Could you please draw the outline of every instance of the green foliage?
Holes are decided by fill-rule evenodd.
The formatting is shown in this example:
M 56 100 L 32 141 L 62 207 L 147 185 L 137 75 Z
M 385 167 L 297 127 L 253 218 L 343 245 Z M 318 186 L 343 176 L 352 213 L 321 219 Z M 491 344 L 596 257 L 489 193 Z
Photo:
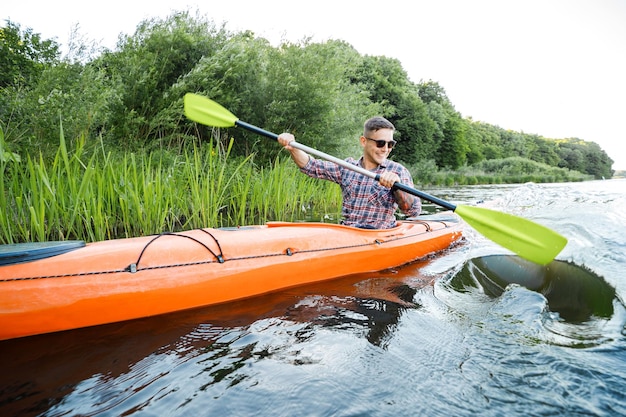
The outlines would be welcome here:
M 589 175 L 585 176 L 579 172 L 570 170 L 565 168 L 560 168 L 537 162 L 526 158 L 516 157 L 509 157 L 509 158 L 493 160 L 485 160 L 480 163 L 473 166 L 473 170 L 481 171 L 487 174 L 496 174 L 505 179 L 504 182 L 509 183 L 540 182 L 553 182 L 578 181 L 592 179 Z
M 3 172 L 5 164 L 12 163 L 18 163 L 22 160 L 19 155 L 15 153 L 10 151 L 7 147 L 4 137 L 4 132 L 1 125 L 0 128 L 0 163 L 3 165 L 0 165 L 0 172 Z
M 560 159 L 558 166 L 574 170 L 593 175 L 596 179 L 607 178 L 611 178 L 613 175 L 611 168 L 613 161 L 595 142 L 589 142 L 576 138 L 572 138 L 557 141 Z
M 178 118 L 172 121 L 170 112 L 165 111 L 175 105 L 181 105 L 177 101 L 181 97 L 172 97 L 168 93 L 172 85 L 194 68 L 202 57 L 212 55 L 223 46 L 229 35 L 222 29 L 217 29 L 211 21 L 191 17 L 189 13 L 178 12 L 163 20 L 152 19 L 141 22 L 133 36 L 125 36 L 119 42 L 117 51 L 107 52 L 91 64 L 105 71 L 107 80 L 107 89 L 110 90 L 109 111 L 106 134 L 108 140 L 119 145 L 130 145 L 132 150 L 139 146 L 149 145 L 152 140 L 158 142 L 165 138 L 170 138 L 182 120 L 182 106 L 178 106 Z M 130 136 L 135 142 L 131 146 L 126 139 Z
M 230 154 L 231 149 L 211 142 L 198 147 L 190 147 L 179 154 L 163 150 L 145 153 L 107 153 L 103 147 L 89 155 L 81 142 L 72 149 L 68 148 L 61 128 L 58 150 L 52 160 L 28 157 L 24 163 L 14 159 L 0 160 L 3 177 L 0 187 L 0 226 L 0 243 L 73 239 L 93 241 L 204 227 L 233 226 L 247 224 L 253 219 L 262 223 L 272 220 L 294 220 L 303 218 L 311 212 L 337 214 L 341 203 L 341 194 L 335 184 L 314 180 L 304 175 L 296 175 L 294 164 L 285 158 L 277 161 L 272 169 L 257 168 L 251 158 L 237 158 Z
M 545 138 L 539 135 L 505 130 L 499 127 L 467 119 L 465 123 L 467 131 L 466 136 L 469 146 L 467 163 L 473 165 L 483 160 L 501 159 L 520 157 L 555 167 L 559 167 L 585 174 L 591 175 L 597 179 L 603 178 L 610 178 L 614 175 L 611 166 L 613 161 L 597 144 L 574 138 L 557 140 Z
M 227 43 L 219 45 L 213 52 L 202 57 L 189 72 L 182 76 L 169 90 L 167 95 L 175 100 L 167 109 L 159 114 L 160 119 L 174 126 L 178 124 L 186 128 L 184 138 L 193 135 L 202 140 L 219 137 L 223 144 L 232 137 L 236 139 L 233 147 L 235 154 L 244 155 L 251 153 L 249 148 L 250 144 L 245 141 L 241 131 L 233 130 L 233 132 L 213 130 L 202 127 L 197 132 L 192 129 L 197 129 L 189 120 L 182 120 L 182 98 L 186 92 L 199 92 L 213 99 L 232 111 L 244 120 L 257 124 L 264 113 L 266 74 L 259 69 L 260 62 L 266 62 L 270 47 L 266 40 L 252 38 L 250 32 L 232 36 Z M 254 115 L 254 119 L 244 118 Z
M 45 68 L 58 62 L 59 52 L 59 46 L 54 40 L 43 40 L 40 34 L 35 33 L 29 28 L 23 31 L 19 24 L 6 20 L 6 25 L 0 29 L 0 88 L 24 84 L 29 85 L 35 82 Z
M 424 184 L 436 184 L 436 177 L 438 172 L 438 168 L 435 161 L 432 159 L 428 160 L 424 160 L 411 164 L 407 164 L 406 166 L 409 171 L 410 172 L 415 183 Z
M 256 177 L 250 184 L 248 205 L 252 209 L 247 218 L 241 219 L 245 222 L 254 219 L 258 222 L 268 219 L 281 219 L 286 213 L 291 215 L 291 219 L 312 218 L 319 216 L 316 220 L 321 221 L 328 217 L 338 217 L 341 205 L 341 195 L 339 187 L 334 183 L 316 180 L 300 173 L 289 157 L 283 158 L 278 157 L 270 167 L 260 167 L 256 173 Z
M 59 124 L 61 120 L 65 127 L 66 136 L 72 140 L 94 137 L 105 124 L 107 113 L 107 99 L 109 92 L 104 86 L 103 74 L 92 67 L 64 62 L 44 70 L 35 86 L 27 90 L 7 89 L 7 98 L 12 97 L 12 113 L 8 126 L 10 133 L 6 137 L 24 152 L 30 149 L 39 149 L 50 155 L 56 148 L 55 144 L 58 140 Z
M 431 80 L 418 84 L 417 95 L 427 104 L 428 110 L 428 114 L 435 123 L 434 133 L 435 151 L 432 156 L 440 167 L 446 167 L 455 169 L 463 165 L 467 162 L 467 155 L 469 151 L 468 139 L 466 137 L 467 126 L 448 98 L 443 87 Z
M 2 30 L 7 43 L 26 39 L 31 49 L 12 49 L 12 56 L 23 74 L 37 73 L 38 77 L 28 77 L 32 84 L 9 85 L 0 92 L 0 108 L 6 139 L 20 154 L 36 147 L 48 154 L 53 153 L 59 119 L 63 121 L 68 142 L 85 139 L 88 148 L 97 142 L 92 139 L 101 136 L 104 143 L 130 151 L 165 148 L 182 149 L 186 144 L 217 137 L 224 146 L 232 136 L 236 139 L 231 152 L 239 157 L 255 153 L 258 164 L 269 164 L 275 158 L 276 144 L 239 129 L 215 131 L 198 126 L 183 118 L 182 98 L 187 91 L 201 93 L 219 102 L 243 120 L 275 132 L 291 131 L 304 143 L 341 157 L 359 155 L 357 139 L 364 119 L 377 114 L 384 115 L 396 125 L 398 145 L 391 157 L 409 165 L 424 160 L 435 160 L 438 168 L 456 169 L 485 160 L 518 156 L 591 174 L 597 177 L 611 177 L 611 161 L 601 149 L 559 142 L 462 118 L 448 98 L 443 87 L 433 80 L 412 83 L 398 60 L 385 57 L 363 56 L 343 41 L 286 43 L 276 47 L 250 32 L 229 33 L 203 17 L 177 11 L 165 19 L 149 19 L 140 23 L 134 35 L 121 37 L 116 50 L 103 52 L 97 59 L 83 53 L 75 62 L 51 60 L 59 50 L 56 44 L 43 41 L 29 29 L 23 33 L 12 23 Z M 75 45 L 76 52 L 87 48 Z M 7 74 L 15 71 L 7 64 Z
M 34 142 L 34 146 L 41 146 L 42 141 L 35 139 L 34 125 L 41 115 L 37 99 L 31 89 L 37 88 L 42 82 L 45 72 L 59 63 L 59 46 L 54 40 L 43 40 L 40 34 L 34 33 L 32 29 L 21 30 L 20 25 L 7 20 L 5 26 L 0 29 L 0 120 L 3 125 L 4 134 L 8 143 L 14 144 L 14 149 L 20 153 L 28 142 Z M 58 126 L 53 130 L 58 133 Z M 55 119 L 58 121 L 58 112 Z
M 266 112 L 267 117 L 264 124 L 277 131 L 292 131 L 301 142 L 329 153 L 339 154 L 355 149 L 364 119 L 363 115 L 378 108 L 368 101 L 365 93 L 357 86 L 348 82 L 347 71 L 359 63 L 361 58 L 355 50 L 343 42 L 329 41 L 324 43 L 284 44 L 272 51 L 268 64 L 268 76 Z
M 551 166 L 524 158 L 516 157 L 486 160 L 471 166 L 462 166 L 456 170 L 446 169 L 438 169 L 434 161 L 423 161 L 417 164 L 408 166 L 416 184 L 441 186 L 462 185 L 517 183 L 533 182 L 537 183 L 568 182 L 583 181 L 593 179 L 592 176 L 568 169 Z
M 68 137 L 73 138 L 94 136 L 95 126 L 101 125 L 100 119 L 104 119 L 109 91 L 103 84 L 101 73 L 78 62 L 73 63 L 59 60 L 59 46 L 52 40 L 44 40 L 30 29 L 21 32 L 18 25 L 9 22 L 5 28 L 0 29 L 0 44 L 3 49 L 0 59 L 0 76 L 11 77 L 13 82 L 5 78 L 0 96 L 0 118 L 3 122 L 7 141 L 13 144 L 17 151 L 24 153 L 31 149 L 55 149 L 58 138 L 60 115 L 65 117 L 65 130 Z
M 500 132 L 501 128 L 484 123 L 474 121 L 470 119 L 466 119 L 468 141 L 470 145 L 472 154 L 477 155 L 482 155 L 483 157 L 474 158 L 477 160 L 471 160 L 468 154 L 468 163 L 470 164 L 481 161 L 483 159 L 498 159 L 504 157 L 502 149 Z
M 465 164 L 467 159 L 468 147 L 465 135 L 465 125 L 459 115 L 453 113 L 448 116 L 444 126 L 444 138 L 441 143 L 438 150 L 436 160 L 439 166 L 456 169 Z

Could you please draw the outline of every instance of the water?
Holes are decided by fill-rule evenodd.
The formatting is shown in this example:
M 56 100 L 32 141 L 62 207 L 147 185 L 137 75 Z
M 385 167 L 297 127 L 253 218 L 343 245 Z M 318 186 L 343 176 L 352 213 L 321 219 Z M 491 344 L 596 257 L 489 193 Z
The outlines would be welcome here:
M 410 415 L 446 416 L 563 415 L 571 416 L 626 415 L 626 308 L 626 180 L 612 180 L 572 184 L 485 186 L 426 190 L 457 204 L 481 204 L 531 219 L 563 233 L 570 241 L 558 258 L 575 272 L 566 274 L 567 285 L 557 285 L 560 276 L 531 289 L 514 283 L 491 292 L 476 269 L 485 260 L 508 253 L 469 229 L 466 242 L 439 256 L 396 269 L 340 279 L 231 304 L 93 328 L 0 342 L 0 414 L 4 416 L 207 416 L 211 415 L 332 416 L 367 416 Z M 579 312 L 592 299 L 604 305 L 593 314 L 567 315 L 562 301 Z M 615 292 L 580 287 L 590 280 Z

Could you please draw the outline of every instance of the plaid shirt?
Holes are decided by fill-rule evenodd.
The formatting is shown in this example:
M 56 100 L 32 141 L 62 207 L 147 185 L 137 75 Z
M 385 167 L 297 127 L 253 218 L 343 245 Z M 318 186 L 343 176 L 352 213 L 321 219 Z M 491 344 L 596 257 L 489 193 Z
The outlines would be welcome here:
M 381 185 L 375 180 L 331 162 L 315 159 L 311 157 L 306 166 L 301 168 L 302 172 L 312 177 L 333 181 L 341 186 L 343 199 L 342 214 L 342 224 L 358 227 L 382 229 L 395 227 L 397 223 L 395 215 L 398 205 L 393 195 L 392 190 Z M 378 166 L 373 172 L 378 175 L 389 169 L 399 175 L 401 183 L 413 187 L 413 182 L 409 171 L 401 165 L 387 159 L 383 164 Z M 416 197 L 411 207 L 403 212 L 409 216 L 418 216 L 421 210 L 421 200 Z M 362 167 L 362 158 L 357 161 L 352 158 L 347 158 L 346 162 Z

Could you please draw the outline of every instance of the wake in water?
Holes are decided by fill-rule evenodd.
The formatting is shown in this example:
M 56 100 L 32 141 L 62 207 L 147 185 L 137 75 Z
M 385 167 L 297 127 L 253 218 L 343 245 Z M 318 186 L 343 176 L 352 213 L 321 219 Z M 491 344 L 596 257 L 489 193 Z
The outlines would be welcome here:
M 538 265 L 514 255 L 491 255 L 471 259 L 450 279 L 448 285 L 457 292 L 466 293 L 477 290 L 492 298 L 500 297 L 508 291 L 514 291 L 520 288 L 540 294 L 545 298 L 545 310 L 542 314 L 544 329 L 565 339 L 553 342 L 561 345 L 566 340 L 565 345 L 584 347 L 595 346 L 605 341 L 604 328 L 613 317 L 617 308 L 623 311 L 624 305 L 616 294 L 616 290 L 601 277 L 587 268 L 570 262 L 556 260 L 545 266 Z

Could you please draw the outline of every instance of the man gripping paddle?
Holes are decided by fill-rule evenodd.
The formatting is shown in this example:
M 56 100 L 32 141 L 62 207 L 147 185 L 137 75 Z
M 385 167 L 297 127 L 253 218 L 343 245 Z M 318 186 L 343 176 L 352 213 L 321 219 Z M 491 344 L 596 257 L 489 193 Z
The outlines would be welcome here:
M 418 216 L 422 208 L 420 199 L 397 189 L 392 188 L 395 183 L 402 183 L 412 187 L 413 183 L 410 173 L 403 165 L 386 159 L 396 143 L 393 139 L 394 125 L 383 117 L 374 117 L 365 121 L 363 133 L 359 140 L 364 152 L 359 161 L 349 157 L 345 161 L 350 164 L 355 165 L 379 175 L 378 181 L 331 162 L 313 158 L 305 152 L 289 145 L 295 138 L 291 133 L 284 133 L 278 136 L 278 141 L 290 152 L 293 159 L 302 172 L 312 177 L 333 181 L 341 186 L 343 199 L 342 214 L 342 224 L 361 228 L 376 229 L 392 228 L 396 226 L 395 212 L 399 209 L 408 216 Z

